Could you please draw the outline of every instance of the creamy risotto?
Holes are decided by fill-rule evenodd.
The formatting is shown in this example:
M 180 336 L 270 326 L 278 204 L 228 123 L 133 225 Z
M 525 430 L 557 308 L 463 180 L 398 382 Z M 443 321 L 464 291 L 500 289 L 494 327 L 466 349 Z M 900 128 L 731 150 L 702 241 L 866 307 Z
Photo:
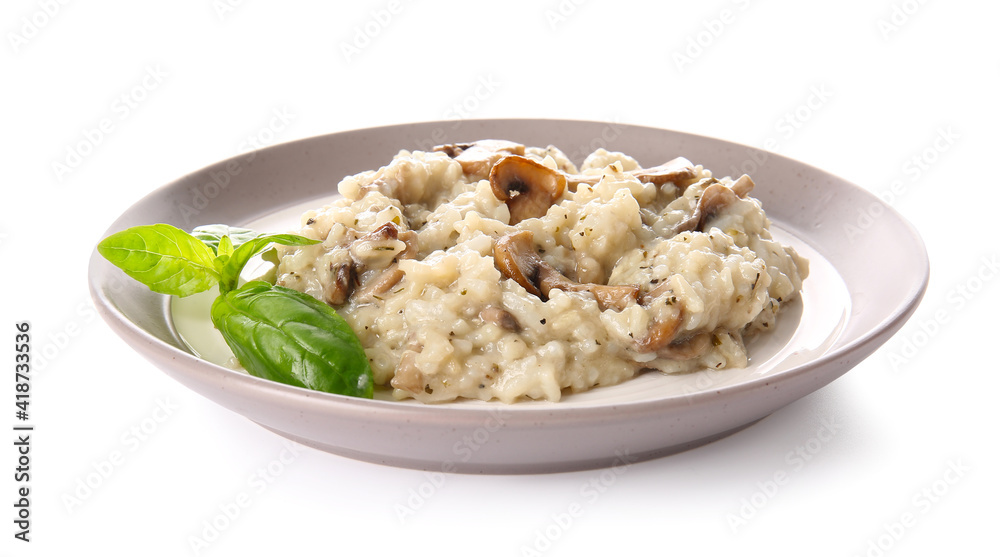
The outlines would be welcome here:
M 314 296 L 336 308 L 358 335 L 371 362 L 377 384 L 391 386 L 396 397 L 436 403 L 461 398 L 514 402 L 525 399 L 559 400 L 564 393 L 617 384 L 649 369 L 672 374 L 748 365 L 744 337 L 771 329 L 783 304 L 796 297 L 808 272 L 807 261 L 772 239 L 761 203 L 749 195 L 755 183 L 748 176 L 715 178 L 709 170 L 680 158 L 645 169 L 627 154 L 597 150 L 577 168 L 557 147 L 529 147 L 506 141 L 488 140 L 440 146 L 430 152 L 402 151 L 384 167 L 344 178 L 339 185 L 340 197 L 328 206 L 303 214 L 299 233 L 323 243 L 299 248 L 281 248 L 277 283 Z

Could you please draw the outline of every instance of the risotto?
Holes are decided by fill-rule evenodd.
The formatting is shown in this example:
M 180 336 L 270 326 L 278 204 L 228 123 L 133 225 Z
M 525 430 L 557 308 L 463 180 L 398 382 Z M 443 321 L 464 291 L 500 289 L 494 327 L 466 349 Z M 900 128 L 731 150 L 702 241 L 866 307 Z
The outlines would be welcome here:
M 749 195 L 754 185 L 750 176 L 715 178 L 709 170 L 680 158 L 646 169 L 626 154 L 600 149 L 589 155 L 578 169 L 557 147 L 530 147 L 497 139 L 463 144 L 442 145 L 429 152 L 402 151 L 385 166 L 342 179 L 335 202 L 303 214 L 299 234 L 322 241 L 318 245 L 279 249 L 278 284 L 302 291 L 333 306 L 352 326 L 370 359 L 376 384 L 391 386 L 395 397 L 434 403 L 462 398 L 513 402 L 526 399 L 559 400 L 563 394 L 621 382 L 649 369 L 671 374 L 748 365 L 744 337 L 772 328 L 782 305 L 798 295 L 809 264 L 791 248 L 773 241 L 761 203 Z

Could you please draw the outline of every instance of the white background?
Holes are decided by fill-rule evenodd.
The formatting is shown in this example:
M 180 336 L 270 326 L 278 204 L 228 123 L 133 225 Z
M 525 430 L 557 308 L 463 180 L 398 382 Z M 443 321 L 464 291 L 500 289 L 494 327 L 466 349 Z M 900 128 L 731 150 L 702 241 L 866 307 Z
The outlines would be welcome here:
M 14 446 L 0 452 L 0 555 L 219 555 L 311 554 L 541 555 L 971 555 L 996 546 L 1000 411 L 995 314 L 1000 287 L 995 279 L 1000 57 L 996 2 L 889 0 L 812 3 L 788 0 L 643 3 L 599 0 L 485 3 L 369 0 L 353 3 L 200 0 L 168 3 L 7 0 L 0 12 L 3 116 L 0 221 L 2 359 L 12 368 L 14 322 L 31 320 L 36 363 L 32 388 L 31 543 L 13 540 Z M 758 147 L 771 138 L 777 152 L 833 172 L 883 196 L 922 232 L 932 264 L 930 287 L 914 318 L 882 349 L 836 382 L 728 439 L 672 457 L 632 465 L 617 475 L 596 471 L 535 476 L 442 476 L 363 463 L 307 449 L 293 456 L 282 439 L 173 382 L 134 353 L 97 317 L 87 291 L 86 263 L 109 223 L 149 191 L 197 168 L 240 152 L 252 136 L 265 143 L 378 125 L 460 117 L 564 117 L 649 125 L 720 137 Z M 15 425 L 12 369 L 0 392 L 0 424 Z M 190 544 L 212 522 L 225 526 L 198 552 Z M 222 519 L 242 493 L 247 496 L 237 518 Z M 581 511 L 568 525 L 562 515 L 576 503 Z M 793 456 L 799 446 L 815 449 L 808 460 Z M 816 437 L 824 423 L 833 423 L 833 434 Z M 270 483 L 257 483 L 270 465 Z M 399 508 L 420 507 L 401 519 Z

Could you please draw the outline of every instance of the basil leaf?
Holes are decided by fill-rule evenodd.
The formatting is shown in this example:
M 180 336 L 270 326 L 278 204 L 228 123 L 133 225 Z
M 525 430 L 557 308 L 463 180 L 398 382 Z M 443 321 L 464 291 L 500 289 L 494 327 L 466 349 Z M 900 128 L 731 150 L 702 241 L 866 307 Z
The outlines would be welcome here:
M 232 239 L 228 235 L 220 238 L 215 251 L 219 257 L 231 255 L 234 251 L 234 245 Z
M 219 281 L 220 275 L 214 267 L 215 255 L 211 249 L 196 238 L 184 231 L 167 224 L 157 224 L 132 227 L 114 234 L 101 241 L 98 246 L 99 253 L 129 276 L 147 286 L 154 292 L 183 297 L 209 289 Z
M 250 259 L 273 243 L 289 246 L 301 246 L 319 243 L 319 241 L 292 234 L 263 234 L 241 244 L 232 254 L 221 270 L 220 290 L 224 293 L 237 288 L 240 274 L 243 268 Z
M 280 263 L 280 259 L 276 248 L 272 247 L 260 253 L 260 256 L 263 261 L 270 264 L 265 272 L 254 278 L 253 280 L 260 280 L 275 284 L 277 280 L 277 271 Z
M 245 369 L 252 375 L 290 385 L 337 394 L 373 398 L 373 378 L 368 359 L 360 342 L 344 319 L 326 304 L 300 292 L 261 281 L 254 281 L 219 296 L 213 304 L 211 311 L 212 321 Z
M 250 229 L 236 227 L 232 227 L 222 224 L 213 224 L 196 227 L 192 232 L 192 235 L 200 240 L 211 248 L 217 255 L 225 255 L 219 251 L 219 245 L 223 237 L 229 237 L 231 247 L 238 247 L 244 243 L 257 237 L 258 233 Z

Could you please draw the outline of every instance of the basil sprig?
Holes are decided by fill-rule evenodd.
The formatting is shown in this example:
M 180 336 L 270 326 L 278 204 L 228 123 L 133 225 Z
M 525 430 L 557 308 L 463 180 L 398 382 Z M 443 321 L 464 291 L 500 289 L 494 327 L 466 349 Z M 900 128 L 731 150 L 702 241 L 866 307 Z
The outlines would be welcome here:
M 205 291 L 217 284 L 221 292 L 211 308 L 211 320 L 242 365 L 251 375 L 313 390 L 369 398 L 373 398 L 373 380 L 369 363 L 360 342 L 344 319 L 327 305 L 305 294 L 258 280 L 239 286 L 240 274 L 248 261 L 271 245 L 304 246 L 319 242 L 293 234 L 258 234 L 251 230 L 223 225 L 209 225 L 196 228 L 191 234 L 165 223 L 133 227 L 106 237 L 98 246 L 99 253 L 130 276 L 155 292 L 182 297 Z M 273 262 L 273 253 L 265 252 L 262 256 Z

